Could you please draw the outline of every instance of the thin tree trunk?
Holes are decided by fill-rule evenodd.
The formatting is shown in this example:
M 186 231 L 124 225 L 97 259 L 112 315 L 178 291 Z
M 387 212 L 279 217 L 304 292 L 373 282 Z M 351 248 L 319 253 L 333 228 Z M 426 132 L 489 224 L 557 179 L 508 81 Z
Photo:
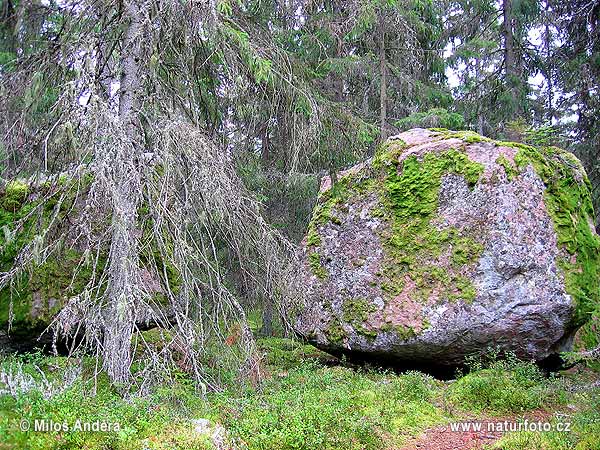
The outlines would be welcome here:
M 553 86 L 551 62 L 550 60 L 551 56 L 551 35 L 549 21 L 550 21 L 548 4 L 546 3 L 544 40 L 546 57 L 546 71 L 545 75 L 547 83 L 547 115 L 550 126 L 554 118 L 553 97 Z
M 382 22 L 383 20 L 380 16 L 380 29 L 379 52 L 380 74 L 380 137 L 383 142 L 387 137 L 386 127 L 387 121 L 387 74 L 386 59 L 385 36 L 385 31 Z
M 268 166 L 271 157 L 270 153 L 271 145 L 269 133 L 269 124 L 267 120 L 260 131 L 261 145 L 261 159 L 263 163 L 265 168 Z
M 262 323 L 260 331 L 260 334 L 264 336 L 273 336 L 273 305 L 270 299 L 263 303 L 262 318 Z
M 109 301 L 107 323 L 104 338 L 104 367 L 112 381 L 116 383 L 126 383 L 130 377 L 131 355 L 131 344 L 135 323 L 134 311 L 137 292 L 138 262 L 138 254 L 136 234 L 137 210 L 139 203 L 139 194 L 140 174 L 136 155 L 140 150 L 140 129 L 137 118 L 139 113 L 140 79 L 139 65 L 141 61 L 141 54 L 143 23 L 142 13 L 136 0 L 131 0 L 125 4 L 124 15 L 127 25 L 121 56 L 121 67 L 122 71 L 119 102 L 119 116 L 126 129 L 127 139 L 131 145 L 117 150 L 117 159 L 112 173 L 115 184 L 113 196 L 112 236 L 109 259 L 109 270 L 110 278 L 107 295 Z
M 515 18 L 512 6 L 512 0 L 503 0 L 503 20 L 502 29 L 504 40 L 504 57 L 506 81 L 511 98 L 511 110 L 513 118 L 521 116 L 523 112 L 520 100 L 519 88 L 522 74 L 519 66 L 514 34 L 515 28 Z

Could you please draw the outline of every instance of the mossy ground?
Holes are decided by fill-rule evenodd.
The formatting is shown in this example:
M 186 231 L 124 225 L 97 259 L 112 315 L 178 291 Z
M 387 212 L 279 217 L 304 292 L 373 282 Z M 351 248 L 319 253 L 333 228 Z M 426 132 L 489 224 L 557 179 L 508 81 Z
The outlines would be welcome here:
M 600 442 L 599 415 L 600 390 L 586 388 L 598 374 L 587 372 L 545 379 L 533 364 L 511 360 L 504 362 L 496 361 L 452 382 L 440 382 L 418 371 L 398 374 L 374 368 L 348 366 L 310 346 L 278 337 L 259 340 L 259 349 L 264 352 L 263 367 L 266 379 L 258 386 L 231 384 L 221 392 L 210 393 L 202 399 L 184 373 L 173 373 L 174 384 L 167 384 L 144 397 L 125 400 L 111 389 L 103 375 L 98 381 L 96 396 L 91 396 L 93 360 L 84 359 L 84 371 L 73 387 L 45 401 L 38 391 L 14 396 L 0 396 L 0 440 L 6 448 L 48 449 L 133 449 L 210 449 L 211 445 L 206 437 L 194 432 L 190 419 L 206 418 L 225 427 L 230 438 L 241 448 L 267 450 L 304 449 L 383 449 L 400 448 L 407 439 L 440 424 L 482 417 L 510 415 L 516 418 L 540 408 L 547 411 L 562 410 L 568 405 L 574 424 L 573 433 L 560 438 L 570 443 L 557 448 L 574 448 L 579 443 Z M 121 430 L 117 433 L 51 432 L 21 432 L 18 425 L 22 419 L 34 420 L 38 418 L 70 423 L 76 420 L 119 422 Z M 3 358 L 0 362 L 2 370 L 18 362 L 24 363 L 25 371 L 37 377 L 39 366 L 51 379 L 60 379 L 69 362 L 64 358 L 50 358 L 37 354 Z M 552 434 L 532 437 L 552 443 Z M 520 449 L 540 448 L 514 444 Z

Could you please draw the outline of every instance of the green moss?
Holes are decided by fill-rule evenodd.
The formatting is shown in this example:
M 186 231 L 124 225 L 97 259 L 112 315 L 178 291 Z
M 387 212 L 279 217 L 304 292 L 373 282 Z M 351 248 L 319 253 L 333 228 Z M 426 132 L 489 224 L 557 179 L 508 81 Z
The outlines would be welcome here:
M 341 179 L 331 188 L 319 194 L 313 214 L 308 226 L 307 246 L 319 246 L 321 243 L 321 238 L 318 230 L 319 226 L 326 224 L 332 219 L 332 209 L 349 197 L 348 187 L 349 179 L 346 177 Z
M 464 237 L 459 237 L 454 240 L 452 247 L 452 262 L 455 267 L 460 268 L 460 267 L 478 260 L 484 249 L 482 244 L 470 238 Z
M 331 319 L 328 325 L 324 330 L 324 332 L 328 339 L 332 343 L 340 343 L 344 341 L 348 337 L 347 332 L 343 329 L 342 325 L 339 321 L 335 319 Z
M 370 329 L 365 326 L 365 323 L 368 319 L 371 313 L 375 312 L 377 308 L 374 304 L 365 299 L 359 298 L 354 299 L 349 299 L 344 302 L 342 308 L 342 317 L 345 322 L 351 325 L 355 329 L 357 333 L 370 337 L 377 337 L 377 331 Z
M 59 243 L 50 255 L 42 255 L 34 250 L 34 260 L 29 270 L 14 281 L 12 285 L 0 290 L 0 328 L 6 329 L 11 322 L 11 332 L 14 336 L 31 335 L 33 331 L 41 331 L 46 328 L 51 318 L 62 306 L 66 298 L 80 294 L 84 289 L 92 275 L 92 262 L 84 260 L 80 252 Z M 67 180 L 63 176 L 54 182 L 47 182 L 33 189 L 19 182 L 11 182 L 8 189 L 0 196 L 1 205 L 12 204 L 14 208 L 0 208 L 0 227 L 4 231 L 0 237 L 0 270 L 5 271 L 11 270 L 18 255 L 24 246 L 33 242 L 35 248 L 42 245 L 42 236 L 55 213 L 59 224 L 64 221 L 70 212 L 78 193 L 90 184 L 85 180 Z M 102 270 L 106 259 L 100 258 L 98 269 Z M 41 206 L 39 198 L 45 197 L 49 199 Z M 55 210 L 61 197 L 60 209 Z M 15 198 L 21 203 L 16 207 Z M 30 195 L 34 190 L 36 195 Z
M 307 243 L 307 247 L 316 247 L 321 245 L 321 237 L 319 233 L 319 227 L 328 223 L 332 223 L 338 225 L 342 223 L 340 217 L 335 213 L 336 209 L 340 208 L 343 204 L 351 199 L 356 199 L 374 189 L 372 188 L 374 181 L 368 177 L 362 179 L 358 179 L 352 174 L 341 177 L 335 185 L 319 194 L 313 214 L 308 226 Z
M 19 180 L 15 180 L 10 182 L 6 185 L 3 195 L 2 193 L 1 207 L 7 211 L 14 212 L 21 207 L 27 198 L 29 193 L 29 187 L 27 183 Z
M 413 328 L 408 326 L 398 325 L 394 325 L 390 323 L 386 323 L 380 327 L 380 331 L 385 332 L 392 332 L 397 335 L 401 339 L 406 340 L 417 336 L 417 334 Z
M 51 319 L 61 308 L 67 298 L 80 294 L 85 288 L 92 276 L 92 263 L 86 263 L 82 258 L 81 254 L 71 249 L 64 249 L 60 255 L 48 259 L 42 264 L 33 267 L 30 275 L 23 275 L 15 285 L 15 289 L 5 288 L 0 291 L 0 328 L 7 328 L 10 317 L 11 300 L 12 302 L 12 315 L 11 332 L 14 336 L 25 335 L 30 335 L 32 331 L 41 331 L 47 326 Z M 102 270 L 106 259 L 100 259 L 98 269 Z
M 379 145 L 377 148 L 371 164 L 374 169 L 378 170 L 384 167 L 397 163 L 398 158 L 407 147 L 406 143 L 400 139 L 396 139 L 391 141 L 387 141 Z
M 530 145 L 522 143 L 517 142 L 503 141 L 495 141 L 496 146 L 508 147 L 523 150 L 537 152 L 535 148 Z
M 182 283 L 181 275 L 172 262 L 173 252 L 173 244 L 168 236 L 163 236 L 163 242 L 164 246 L 162 252 L 158 247 L 153 237 L 154 229 L 153 221 L 147 206 L 143 205 L 138 211 L 139 221 L 142 227 L 143 241 L 150 243 L 142 247 L 139 255 L 142 266 L 157 267 L 158 276 L 163 284 L 168 287 L 173 294 L 178 294 Z M 160 304 L 164 305 L 168 304 L 169 300 L 165 294 L 159 293 L 154 293 L 153 299 Z
M 519 171 L 504 155 L 500 155 L 496 160 L 495 162 L 503 167 L 505 171 L 508 180 L 511 181 L 519 174 Z
M 360 185 L 378 193 L 382 204 L 372 209 L 371 215 L 390 225 L 380 235 L 386 254 L 376 282 L 384 292 L 386 300 L 403 292 L 408 279 L 417 286 L 408 293 L 413 300 L 426 300 L 434 294 L 437 298 L 472 302 L 476 295 L 476 290 L 464 272 L 465 266 L 476 263 L 483 251 L 483 245 L 474 230 L 451 228 L 440 230 L 431 223 L 436 217 L 441 179 L 447 173 L 462 175 L 471 187 L 477 183 L 483 171 L 483 166 L 470 160 L 462 149 L 454 149 L 439 153 L 426 153 L 423 157 L 410 156 L 399 163 L 399 157 L 407 147 L 403 141 L 389 141 L 379 146 L 369 168 L 359 173 L 372 179 Z M 558 237 L 558 244 L 565 251 L 557 263 L 564 274 L 567 292 L 573 297 L 577 307 L 573 327 L 579 326 L 587 320 L 600 304 L 600 240 L 593 232 L 591 226 L 594 215 L 590 195 L 590 185 L 579 162 L 572 154 L 553 147 L 540 150 L 525 144 L 493 141 L 470 131 L 458 132 L 436 129 L 443 139 L 456 138 L 468 143 L 491 142 L 496 145 L 518 149 L 513 163 L 502 155 L 495 162 L 504 168 L 508 180 L 512 180 L 531 164 L 546 186 L 544 199 Z M 334 210 L 360 190 L 351 185 L 356 181 L 350 178 L 321 196 L 308 236 L 309 245 L 321 245 L 316 225 L 335 220 Z M 449 259 L 450 264 L 447 268 L 442 261 Z
M 415 299 L 426 300 L 434 288 L 441 297 L 450 299 L 461 298 L 465 301 L 471 301 L 474 297 L 474 288 L 465 287 L 464 279 L 459 276 L 459 270 L 466 264 L 476 262 L 484 247 L 472 237 L 467 235 L 455 228 L 439 230 L 430 223 L 437 211 L 440 185 L 442 176 L 448 173 L 453 173 L 463 176 L 471 186 L 477 182 L 484 168 L 481 164 L 470 161 L 465 153 L 457 150 L 450 150 L 439 154 L 427 153 L 421 161 L 412 155 L 401 163 L 390 166 L 384 176 L 382 190 L 382 202 L 386 206 L 387 218 L 391 226 L 389 231 L 382 237 L 387 256 L 383 267 L 383 274 L 387 280 L 382 283 L 382 289 L 391 296 L 398 295 L 405 288 L 405 279 L 409 277 L 416 285 L 416 291 L 411 294 Z M 453 268 L 444 268 L 435 262 L 443 253 L 451 253 Z
M 309 230 L 307 236 L 307 246 L 319 246 L 321 243 L 321 239 L 315 226 L 311 227 L 309 227 Z
M 312 273 L 322 280 L 326 279 L 328 276 L 327 270 L 322 266 L 321 261 L 321 255 L 317 252 L 311 252 L 308 256 L 308 262 L 311 269 Z
M 457 290 L 449 294 L 449 298 L 452 300 L 461 300 L 467 303 L 472 303 L 476 296 L 476 290 L 472 282 L 467 278 L 461 275 L 453 276 L 451 281 L 451 285 Z
M 518 168 L 523 168 L 530 164 L 545 184 L 544 201 L 548 212 L 553 222 L 559 246 L 565 252 L 558 262 L 564 276 L 566 290 L 575 301 L 576 313 L 572 326 L 579 326 L 589 319 L 592 313 L 600 303 L 600 238 L 593 232 L 592 227 L 594 214 L 591 197 L 591 185 L 580 168 L 580 164 L 574 164 L 572 155 L 555 147 L 550 147 L 539 151 L 529 146 L 519 146 L 520 150 L 514 158 Z

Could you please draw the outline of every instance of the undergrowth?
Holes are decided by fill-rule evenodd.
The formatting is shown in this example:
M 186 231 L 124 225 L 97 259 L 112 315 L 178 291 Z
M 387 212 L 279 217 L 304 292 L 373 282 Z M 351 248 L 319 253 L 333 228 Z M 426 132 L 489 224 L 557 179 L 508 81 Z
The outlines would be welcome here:
M 40 380 L 40 369 L 50 381 L 59 380 L 73 364 L 82 366 L 81 376 L 68 388 L 45 400 L 41 390 L 34 389 L 14 395 L 0 395 L 0 440 L 6 448 L 55 449 L 206 449 L 215 448 L 210 435 L 194 431 L 193 420 L 204 419 L 225 429 L 229 448 L 270 450 L 289 449 L 379 449 L 400 448 L 409 436 L 418 436 L 428 428 L 478 415 L 485 416 L 520 414 L 546 408 L 562 408 L 568 402 L 582 405 L 573 418 L 579 433 L 568 438 L 568 445 L 589 442 L 599 433 L 596 425 L 590 423 L 597 414 L 597 397 L 583 393 L 574 398 L 570 395 L 571 385 L 561 378 L 546 378 L 533 364 L 510 358 L 472 367 L 472 371 L 453 382 L 441 382 L 423 373 L 412 371 L 400 374 L 380 369 L 350 366 L 308 345 L 286 339 L 266 338 L 258 341 L 265 380 L 255 386 L 232 383 L 221 392 L 209 392 L 204 398 L 195 388 L 189 377 L 183 372 L 172 374 L 170 383 L 161 383 L 149 394 L 134 393 L 125 399 L 112 389 L 105 376 L 93 379 L 93 358 L 73 359 L 37 355 L 5 356 L 0 362 L 0 373 L 4 373 L 9 366 L 19 364 L 33 377 Z M 33 421 L 43 419 L 72 424 L 78 419 L 84 422 L 119 422 L 119 432 L 92 432 L 68 431 L 48 432 L 20 431 L 19 426 L 22 419 Z M 554 448 L 547 443 L 565 436 L 532 436 L 541 442 L 536 448 Z M 507 448 L 519 448 L 515 437 L 507 437 Z

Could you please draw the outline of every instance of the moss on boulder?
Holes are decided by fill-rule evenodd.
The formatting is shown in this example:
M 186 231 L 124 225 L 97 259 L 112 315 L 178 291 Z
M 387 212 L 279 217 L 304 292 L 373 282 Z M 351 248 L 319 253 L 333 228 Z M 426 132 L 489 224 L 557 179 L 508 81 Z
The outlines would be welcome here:
M 422 363 L 460 364 L 468 354 L 484 352 L 489 345 L 539 361 L 570 346 L 574 333 L 600 304 L 600 240 L 594 231 L 589 182 L 579 161 L 571 154 L 555 147 L 538 149 L 522 144 L 498 142 L 470 132 L 416 129 L 394 136 L 380 146 L 373 158 L 339 174 L 335 187 L 325 177 L 305 242 L 306 268 L 302 283 L 309 300 L 297 323 L 297 330 L 320 347 L 333 351 L 365 353 Z
M 92 255 L 76 237 L 78 232 L 75 226 L 85 204 L 85 194 L 91 185 L 92 177 L 86 176 L 76 179 L 61 175 L 44 182 L 33 182 L 26 180 L 17 180 L 9 182 L 0 193 L 0 271 L 6 274 L 20 265 L 19 255 L 24 246 L 31 246 L 33 259 L 30 263 L 22 267 L 0 291 L 0 349 L 24 348 L 49 342 L 52 336 L 47 335 L 38 341 L 39 336 L 51 323 L 54 317 L 70 299 L 79 295 L 89 286 L 91 280 L 95 286 L 94 295 L 102 294 L 105 286 L 97 282 L 107 262 L 108 248 L 102 249 L 98 255 Z M 167 283 L 173 292 L 177 293 L 180 281 L 177 271 L 169 264 L 164 264 L 159 251 L 154 246 L 145 246 L 139 256 L 141 264 L 146 267 L 159 267 L 162 275 L 152 275 L 144 268 L 142 276 L 158 305 L 167 303 L 164 287 Z M 88 224 L 90 229 L 102 232 L 110 225 L 108 215 L 101 214 Z M 140 208 L 139 218 L 144 236 L 150 231 L 152 225 L 145 210 Z M 48 252 L 45 248 L 48 243 L 52 243 L 52 250 Z M 145 314 L 140 313 L 140 323 L 145 320 Z

